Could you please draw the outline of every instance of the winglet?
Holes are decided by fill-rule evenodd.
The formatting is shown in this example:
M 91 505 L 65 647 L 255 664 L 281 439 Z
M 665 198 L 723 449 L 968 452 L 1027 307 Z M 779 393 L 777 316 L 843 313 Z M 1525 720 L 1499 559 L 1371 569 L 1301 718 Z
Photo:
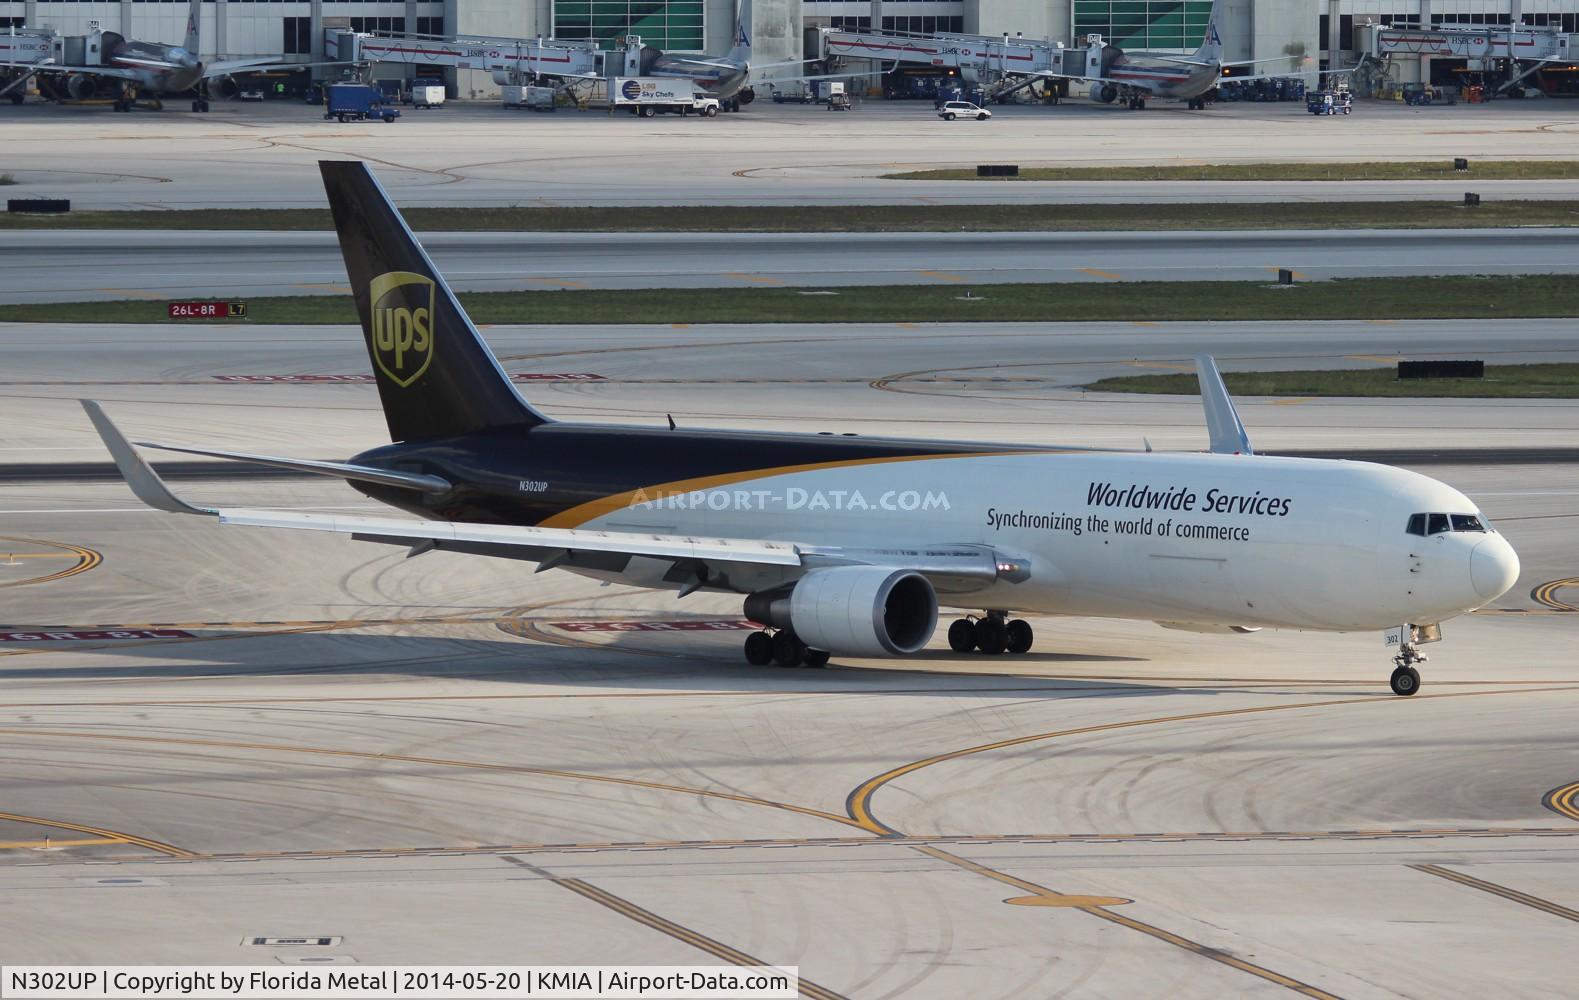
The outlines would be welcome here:
M 1247 434 L 1212 356 L 1207 354 L 1200 354 L 1195 358 L 1200 389 L 1210 440 L 1210 452 L 1217 453 L 1254 455 L 1254 452 Z
M 196 507 L 183 501 L 172 492 L 154 470 L 147 464 L 105 414 L 97 402 L 90 400 L 79 400 L 111 455 L 119 471 L 133 492 L 142 502 L 156 509 L 174 513 L 212 515 L 217 513 L 214 509 Z

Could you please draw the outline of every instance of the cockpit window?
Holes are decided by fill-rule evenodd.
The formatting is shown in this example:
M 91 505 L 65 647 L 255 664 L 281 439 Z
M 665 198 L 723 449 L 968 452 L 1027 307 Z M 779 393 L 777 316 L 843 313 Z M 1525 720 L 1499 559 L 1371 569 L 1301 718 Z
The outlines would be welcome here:
M 1420 536 L 1426 535 L 1426 514 L 1422 513 L 1411 514 L 1408 522 L 1407 531 L 1410 534 Z
M 1474 515 L 1451 514 L 1452 527 L 1454 531 L 1475 532 L 1483 532 L 1487 530 L 1479 518 Z
M 1433 535 L 1446 532 L 1450 530 L 1450 522 L 1447 514 L 1443 513 L 1432 513 L 1428 515 L 1428 534 Z

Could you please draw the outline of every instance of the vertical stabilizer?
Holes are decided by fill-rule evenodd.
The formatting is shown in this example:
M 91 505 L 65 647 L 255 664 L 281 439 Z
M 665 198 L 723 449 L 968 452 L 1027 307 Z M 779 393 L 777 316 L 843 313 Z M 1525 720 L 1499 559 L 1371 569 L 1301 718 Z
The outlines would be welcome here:
M 191 0 L 183 45 L 184 49 L 194 56 L 198 56 L 200 52 L 200 20 L 203 0 Z
M 1225 0 L 1214 0 L 1201 45 L 1194 53 L 1193 58 L 1202 62 L 1222 62 L 1224 51 L 1220 28 L 1222 11 L 1225 5 Z
M 320 167 L 353 295 L 392 441 L 408 441 L 453 436 L 500 427 L 529 427 L 548 421 L 522 399 L 444 280 L 366 164 L 358 161 L 320 161 Z
M 749 63 L 752 53 L 751 36 L 752 30 L 752 0 L 739 0 L 734 33 L 733 46 L 729 54 L 730 59 Z

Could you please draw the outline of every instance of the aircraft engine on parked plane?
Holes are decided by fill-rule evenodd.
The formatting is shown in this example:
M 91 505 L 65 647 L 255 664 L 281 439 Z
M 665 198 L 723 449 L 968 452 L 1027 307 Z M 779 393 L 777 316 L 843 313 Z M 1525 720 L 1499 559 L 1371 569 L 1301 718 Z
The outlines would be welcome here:
M 754 594 L 746 599 L 745 614 L 754 621 L 792 631 L 810 648 L 857 656 L 888 656 L 914 653 L 925 647 L 936 628 L 938 609 L 936 593 L 926 577 L 917 572 L 878 566 L 845 566 L 813 570 L 791 586 Z
M 233 99 L 239 94 L 240 88 L 234 77 L 230 76 L 221 76 L 208 79 L 205 84 L 208 94 L 214 98 L 225 99 Z
M 67 78 L 66 83 L 67 92 L 72 99 L 79 100 L 85 100 L 93 97 L 96 92 L 98 82 L 95 77 L 85 74 L 73 74 Z
M 1098 84 L 1091 87 L 1090 96 L 1095 103 L 1110 104 L 1114 102 L 1119 94 L 1116 86 L 1112 84 Z

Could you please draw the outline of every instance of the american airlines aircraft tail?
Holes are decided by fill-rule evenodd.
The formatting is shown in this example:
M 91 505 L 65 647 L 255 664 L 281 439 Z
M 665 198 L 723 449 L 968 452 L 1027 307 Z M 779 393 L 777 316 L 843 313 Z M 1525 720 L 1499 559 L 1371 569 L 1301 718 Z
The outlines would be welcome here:
M 946 630 L 955 652 L 1023 653 L 1032 647 L 1031 625 L 1015 613 L 1136 619 L 1193 631 L 1245 633 L 1267 628 L 1382 632 L 1395 653 L 1391 689 L 1407 696 L 1419 688 L 1419 644 L 1440 638 L 1440 622 L 1485 605 L 1516 583 L 1519 558 L 1466 496 L 1441 482 L 1387 465 L 1257 456 L 1211 358 L 1197 358 L 1211 451 L 1173 454 L 667 427 L 591 425 L 549 420 L 521 398 L 365 163 L 324 161 L 321 167 L 392 442 L 341 461 L 308 460 L 161 443 L 141 446 L 277 466 L 336 478 L 410 516 L 380 517 L 196 506 L 174 495 L 96 403 L 83 403 L 133 492 L 158 510 L 218 518 L 220 524 L 335 533 L 370 542 L 517 560 L 676 594 L 734 595 L 761 629 L 748 636 L 743 653 L 754 664 L 823 666 L 832 658 L 918 654 L 934 639 L 940 606 L 962 611 Z
M 734 31 L 733 46 L 728 56 L 729 59 L 747 63 L 751 62 L 752 54 L 751 32 L 752 28 L 752 0 L 740 0 L 737 10 Z
M 1222 62 L 1224 51 L 1220 30 L 1222 10 L 1226 0 L 1214 0 L 1201 44 L 1191 57 L 1197 62 Z

